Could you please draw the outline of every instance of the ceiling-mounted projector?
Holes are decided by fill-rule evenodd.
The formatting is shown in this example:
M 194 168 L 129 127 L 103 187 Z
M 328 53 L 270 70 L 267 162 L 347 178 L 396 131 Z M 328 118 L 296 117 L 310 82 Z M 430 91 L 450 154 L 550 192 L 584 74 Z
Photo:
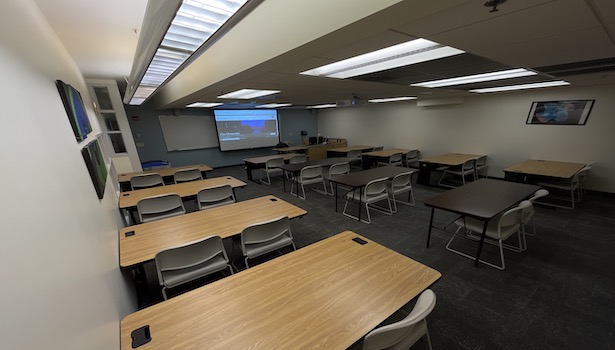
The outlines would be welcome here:
M 336 103 L 337 108 L 338 107 L 349 107 L 362 106 L 366 105 L 367 101 L 362 99 L 357 98 L 353 98 L 353 99 L 342 100 L 338 100 Z

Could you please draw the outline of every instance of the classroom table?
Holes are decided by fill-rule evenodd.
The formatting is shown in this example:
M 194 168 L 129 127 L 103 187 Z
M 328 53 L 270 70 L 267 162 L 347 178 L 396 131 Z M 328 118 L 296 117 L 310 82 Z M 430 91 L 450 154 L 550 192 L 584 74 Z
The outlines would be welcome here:
M 363 169 L 370 169 L 374 164 L 376 165 L 380 162 L 388 162 L 390 157 L 395 154 L 402 153 L 402 159 L 404 154 L 408 153 L 412 149 L 406 149 L 390 148 L 392 149 L 387 149 L 379 151 L 366 152 L 362 154 L 362 165 Z
M 525 199 L 533 195 L 539 188 L 538 186 L 493 179 L 480 179 L 463 186 L 441 193 L 425 200 L 424 204 L 431 208 L 431 212 L 426 245 L 428 249 L 429 247 L 435 209 L 438 209 L 458 214 L 463 217 L 471 217 L 484 222 L 483 229 L 480 240 L 475 259 L 475 266 L 478 266 L 480 255 L 486 234 L 488 222 L 501 213 Z
M 166 185 L 167 184 L 173 184 L 174 182 L 173 176 L 176 171 L 186 169 L 191 169 L 195 168 L 200 170 L 204 179 L 207 177 L 206 174 L 207 172 L 212 171 L 212 168 L 206 165 L 202 164 L 195 165 L 176 167 L 159 169 L 139 172 L 125 173 L 118 175 L 118 182 L 119 182 L 121 191 L 131 191 L 130 179 L 135 176 L 154 173 L 161 175 Z
M 372 146 L 359 145 L 355 146 L 343 147 L 338 148 L 330 149 L 327 150 L 327 157 L 346 157 L 349 152 L 353 151 L 358 150 L 363 152 L 370 151 L 375 147 Z
M 539 179 L 544 177 L 562 179 L 570 179 L 580 170 L 581 170 L 586 164 L 555 161 L 530 159 L 504 169 L 505 179 L 512 181 L 531 183 L 535 183 Z
M 471 159 L 476 159 L 482 156 L 480 155 L 471 154 L 453 153 L 450 153 L 441 155 L 419 159 L 419 165 L 420 171 L 417 179 L 417 183 L 424 185 L 430 185 L 431 171 L 442 166 L 452 166 L 450 167 L 460 166 L 467 161 Z
M 326 159 L 314 160 L 301 163 L 289 164 L 285 164 L 279 168 L 281 168 L 285 174 L 290 174 L 292 179 L 295 181 L 295 185 L 296 185 L 298 189 L 298 178 L 302 169 L 307 166 L 316 165 L 322 165 L 324 168 L 329 167 L 334 164 L 346 162 L 351 162 L 352 160 L 348 158 L 324 158 Z M 287 177 L 285 175 L 283 185 L 284 192 L 286 192 L 286 181 Z
M 362 192 L 364 187 L 371 181 L 377 179 L 386 177 L 386 178 L 391 179 L 400 174 L 409 172 L 413 173 L 417 171 L 415 169 L 398 166 L 385 166 L 364 170 L 358 171 L 349 174 L 331 177 L 330 181 L 335 184 L 334 191 L 335 209 L 338 213 L 338 185 L 349 187 L 351 189 L 347 192 L 359 190 L 360 198 L 362 200 Z M 359 204 L 359 211 L 358 220 L 361 221 L 361 213 L 362 201 Z
M 121 322 L 121 350 L 133 349 L 131 334 L 141 334 L 150 341 L 136 349 L 267 349 L 346 349 L 396 311 L 416 297 L 441 277 L 439 272 L 353 232 L 346 231 L 305 247 L 126 316 Z
M 218 235 L 225 238 L 240 234 L 243 229 L 253 224 L 270 220 L 283 216 L 287 216 L 291 219 L 308 214 L 305 210 L 271 195 L 265 196 L 173 217 L 131 226 L 120 229 L 119 234 L 119 245 L 120 267 L 124 268 L 140 264 L 153 259 L 156 253 L 162 250 L 197 240 L 212 235 Z
M 229 185 L 234 189 L 244 187 L 248 184 L 231 176 L 222 176 L 213 178 L 176 184 L 155 187 L 124 192 L 120 194 L 119 201 L 119 208 L 127 224 L 137 222 L 133 218 L 137 204 L 141 199 L 168 194 L 176 194 L 185 199 L 189 199 L 197 195 L 199 191 L 205 188 L 214 187 L 225 185 Z
M 248 180 L 252 181 L 259 184 L 261 183 L 254 180 L 252 174 L 252 170 L 258 169 L 265 168 L 265 164 L 268 160 L 278 158 L 283 158 L 287 162 L 293 157 L 302 154 L 296 153 L 285 153 L 281 154 L 271 155 L 265 156 L 253 157 L 244 159 L 245 167 Z
M 286 147 L 274 148 L 273 150 L 279 153 L 292 153 L 296 152 L 305 153 L 305 152 L 308 148 L 308 146 L 303 145 L 301 146 L 292 146 Z

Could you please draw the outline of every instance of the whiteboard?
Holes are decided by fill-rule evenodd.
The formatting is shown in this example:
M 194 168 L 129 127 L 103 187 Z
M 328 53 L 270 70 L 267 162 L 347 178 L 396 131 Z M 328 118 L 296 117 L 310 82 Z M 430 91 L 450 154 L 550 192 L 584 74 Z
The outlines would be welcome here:
M 161 116 L 159 118 L 161 127 L 167 150 L 170 151 L 178 151 L 218 147 L 217 135 L 213 116 Z

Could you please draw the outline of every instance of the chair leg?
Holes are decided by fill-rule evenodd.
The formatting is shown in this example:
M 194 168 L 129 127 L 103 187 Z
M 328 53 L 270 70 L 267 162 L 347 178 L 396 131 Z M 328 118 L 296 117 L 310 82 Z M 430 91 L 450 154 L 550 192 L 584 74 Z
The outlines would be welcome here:
M 168 298 L 166 291 L 166 287 L 164 287 L 163 286 L 162 291 L 163 298 L 165 301 L 169 299 Z

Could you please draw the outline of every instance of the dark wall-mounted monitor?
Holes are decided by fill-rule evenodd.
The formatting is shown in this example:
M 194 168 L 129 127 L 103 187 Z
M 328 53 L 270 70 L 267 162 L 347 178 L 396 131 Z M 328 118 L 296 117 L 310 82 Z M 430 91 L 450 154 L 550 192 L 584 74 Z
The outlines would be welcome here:
M 56 84 L 67 114 L 76 139 L 78 142 L 83 141 L 92 130 L 91 125 L 86 112 L 85 107 L 80 94 L 75 88 L 69 85 L 60 80 L 56 80 Z

